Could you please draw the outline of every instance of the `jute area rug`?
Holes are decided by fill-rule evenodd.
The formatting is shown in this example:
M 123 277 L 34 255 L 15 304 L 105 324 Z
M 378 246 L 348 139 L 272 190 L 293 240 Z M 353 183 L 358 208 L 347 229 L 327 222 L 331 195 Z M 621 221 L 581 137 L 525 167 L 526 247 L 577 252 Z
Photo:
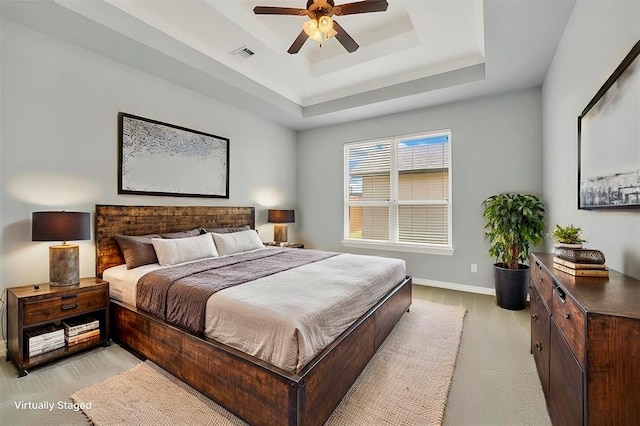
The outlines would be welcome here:
M 461 337 L 465 308 L 414 300 L 410 312 L 404 315 L 345 396 L 326 424 L 333 426 L 409 425 L 438 425 L 442 422 Z M 245 423 L 203 395 L 172 376 L 151 362 L 146 361 L 127 371 L 70 395 L 73 401 L 79 403 L 91 403 L 91 408 L 83 410 L 88 419 L 96 425 L 245 425 Z

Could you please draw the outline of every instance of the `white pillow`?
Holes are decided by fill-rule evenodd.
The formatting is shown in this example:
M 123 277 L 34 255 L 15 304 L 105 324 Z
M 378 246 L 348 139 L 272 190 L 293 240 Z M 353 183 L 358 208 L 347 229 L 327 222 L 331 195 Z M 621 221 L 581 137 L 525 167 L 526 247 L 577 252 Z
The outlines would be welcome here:
M 257 249 L 265 247 L 258 235 L 256 231 L 251 229 L 251 230 L 242 231 L 222 234 L 212 233 L 213 238 L 217 249 L 220 255 L 229 255 Z
M 197 236 L 184 238 L 167 239 L 157 238 L 150 239 L 154 248 L 160 265 L 167 266 L 194 260 L 210 257 L 216 257 L 218 254 L 213 240 L 209 234 L 205 234 Z

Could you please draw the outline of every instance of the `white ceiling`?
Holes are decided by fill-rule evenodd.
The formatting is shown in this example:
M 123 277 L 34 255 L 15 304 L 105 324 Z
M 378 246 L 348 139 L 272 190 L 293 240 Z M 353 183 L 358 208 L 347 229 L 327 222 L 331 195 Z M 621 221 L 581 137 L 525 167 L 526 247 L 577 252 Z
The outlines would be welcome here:
M 388 11 L 334 17 L 361 47 L 355 53 L 348 53 L 336 39 L 327 40 L 321 45 L 308 39 L 298 54 L 290 55 L 286 51 L 299 33 L 306 18 L 297 16 L 255 15 L 252 10 L 256 5 L 304 8 L 307 0 L 66 0 L 4 1 L 1 12 L 4 17 L 88 49 L 298 130 L 428 106 L 489 94 L 540 86 L 576 0 L 389 0 Z M 230 54 L 243 46 L 256 53 L 248 58 Z M 336 5 L 351 2 L 336 0 Z

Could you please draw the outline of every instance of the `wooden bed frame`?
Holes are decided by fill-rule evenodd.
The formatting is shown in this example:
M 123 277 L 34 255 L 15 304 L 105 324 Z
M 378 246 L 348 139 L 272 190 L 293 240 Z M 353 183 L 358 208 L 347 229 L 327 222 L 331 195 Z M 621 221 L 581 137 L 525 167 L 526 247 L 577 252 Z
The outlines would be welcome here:
M 111 300 L 111 336 L 121 344 L 157 364 L 249 423 L 256 425 L 322 425 L 333 411 L 386 337 L 411 304 L 411 277 L 406 277 L 366 313 L 315 358 L 298 375 L 287 372 L 261 360 L 210 339 L 193 334 L 120 302 Z M 255 228 L 255 211 L 253 207 L 216 207 L 130 206 L 96 205 L 96 274 L 101 277 L 106 268 L 125 263 L 113 237 L 118 234 L 133 235 L 184 231 L 198 227 L 215 228 L 248 225 Z

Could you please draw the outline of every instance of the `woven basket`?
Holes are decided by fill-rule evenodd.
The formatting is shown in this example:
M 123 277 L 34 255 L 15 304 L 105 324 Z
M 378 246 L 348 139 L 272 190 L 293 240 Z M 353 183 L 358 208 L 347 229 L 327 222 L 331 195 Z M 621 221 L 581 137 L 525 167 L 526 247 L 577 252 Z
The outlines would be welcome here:
M 605 264 L 605 256 L 601 251 L 592 249 L 578 249 L 560 248 L 556 248 L 556 256 L 562 259 L 576 263 L 597 264 Z

